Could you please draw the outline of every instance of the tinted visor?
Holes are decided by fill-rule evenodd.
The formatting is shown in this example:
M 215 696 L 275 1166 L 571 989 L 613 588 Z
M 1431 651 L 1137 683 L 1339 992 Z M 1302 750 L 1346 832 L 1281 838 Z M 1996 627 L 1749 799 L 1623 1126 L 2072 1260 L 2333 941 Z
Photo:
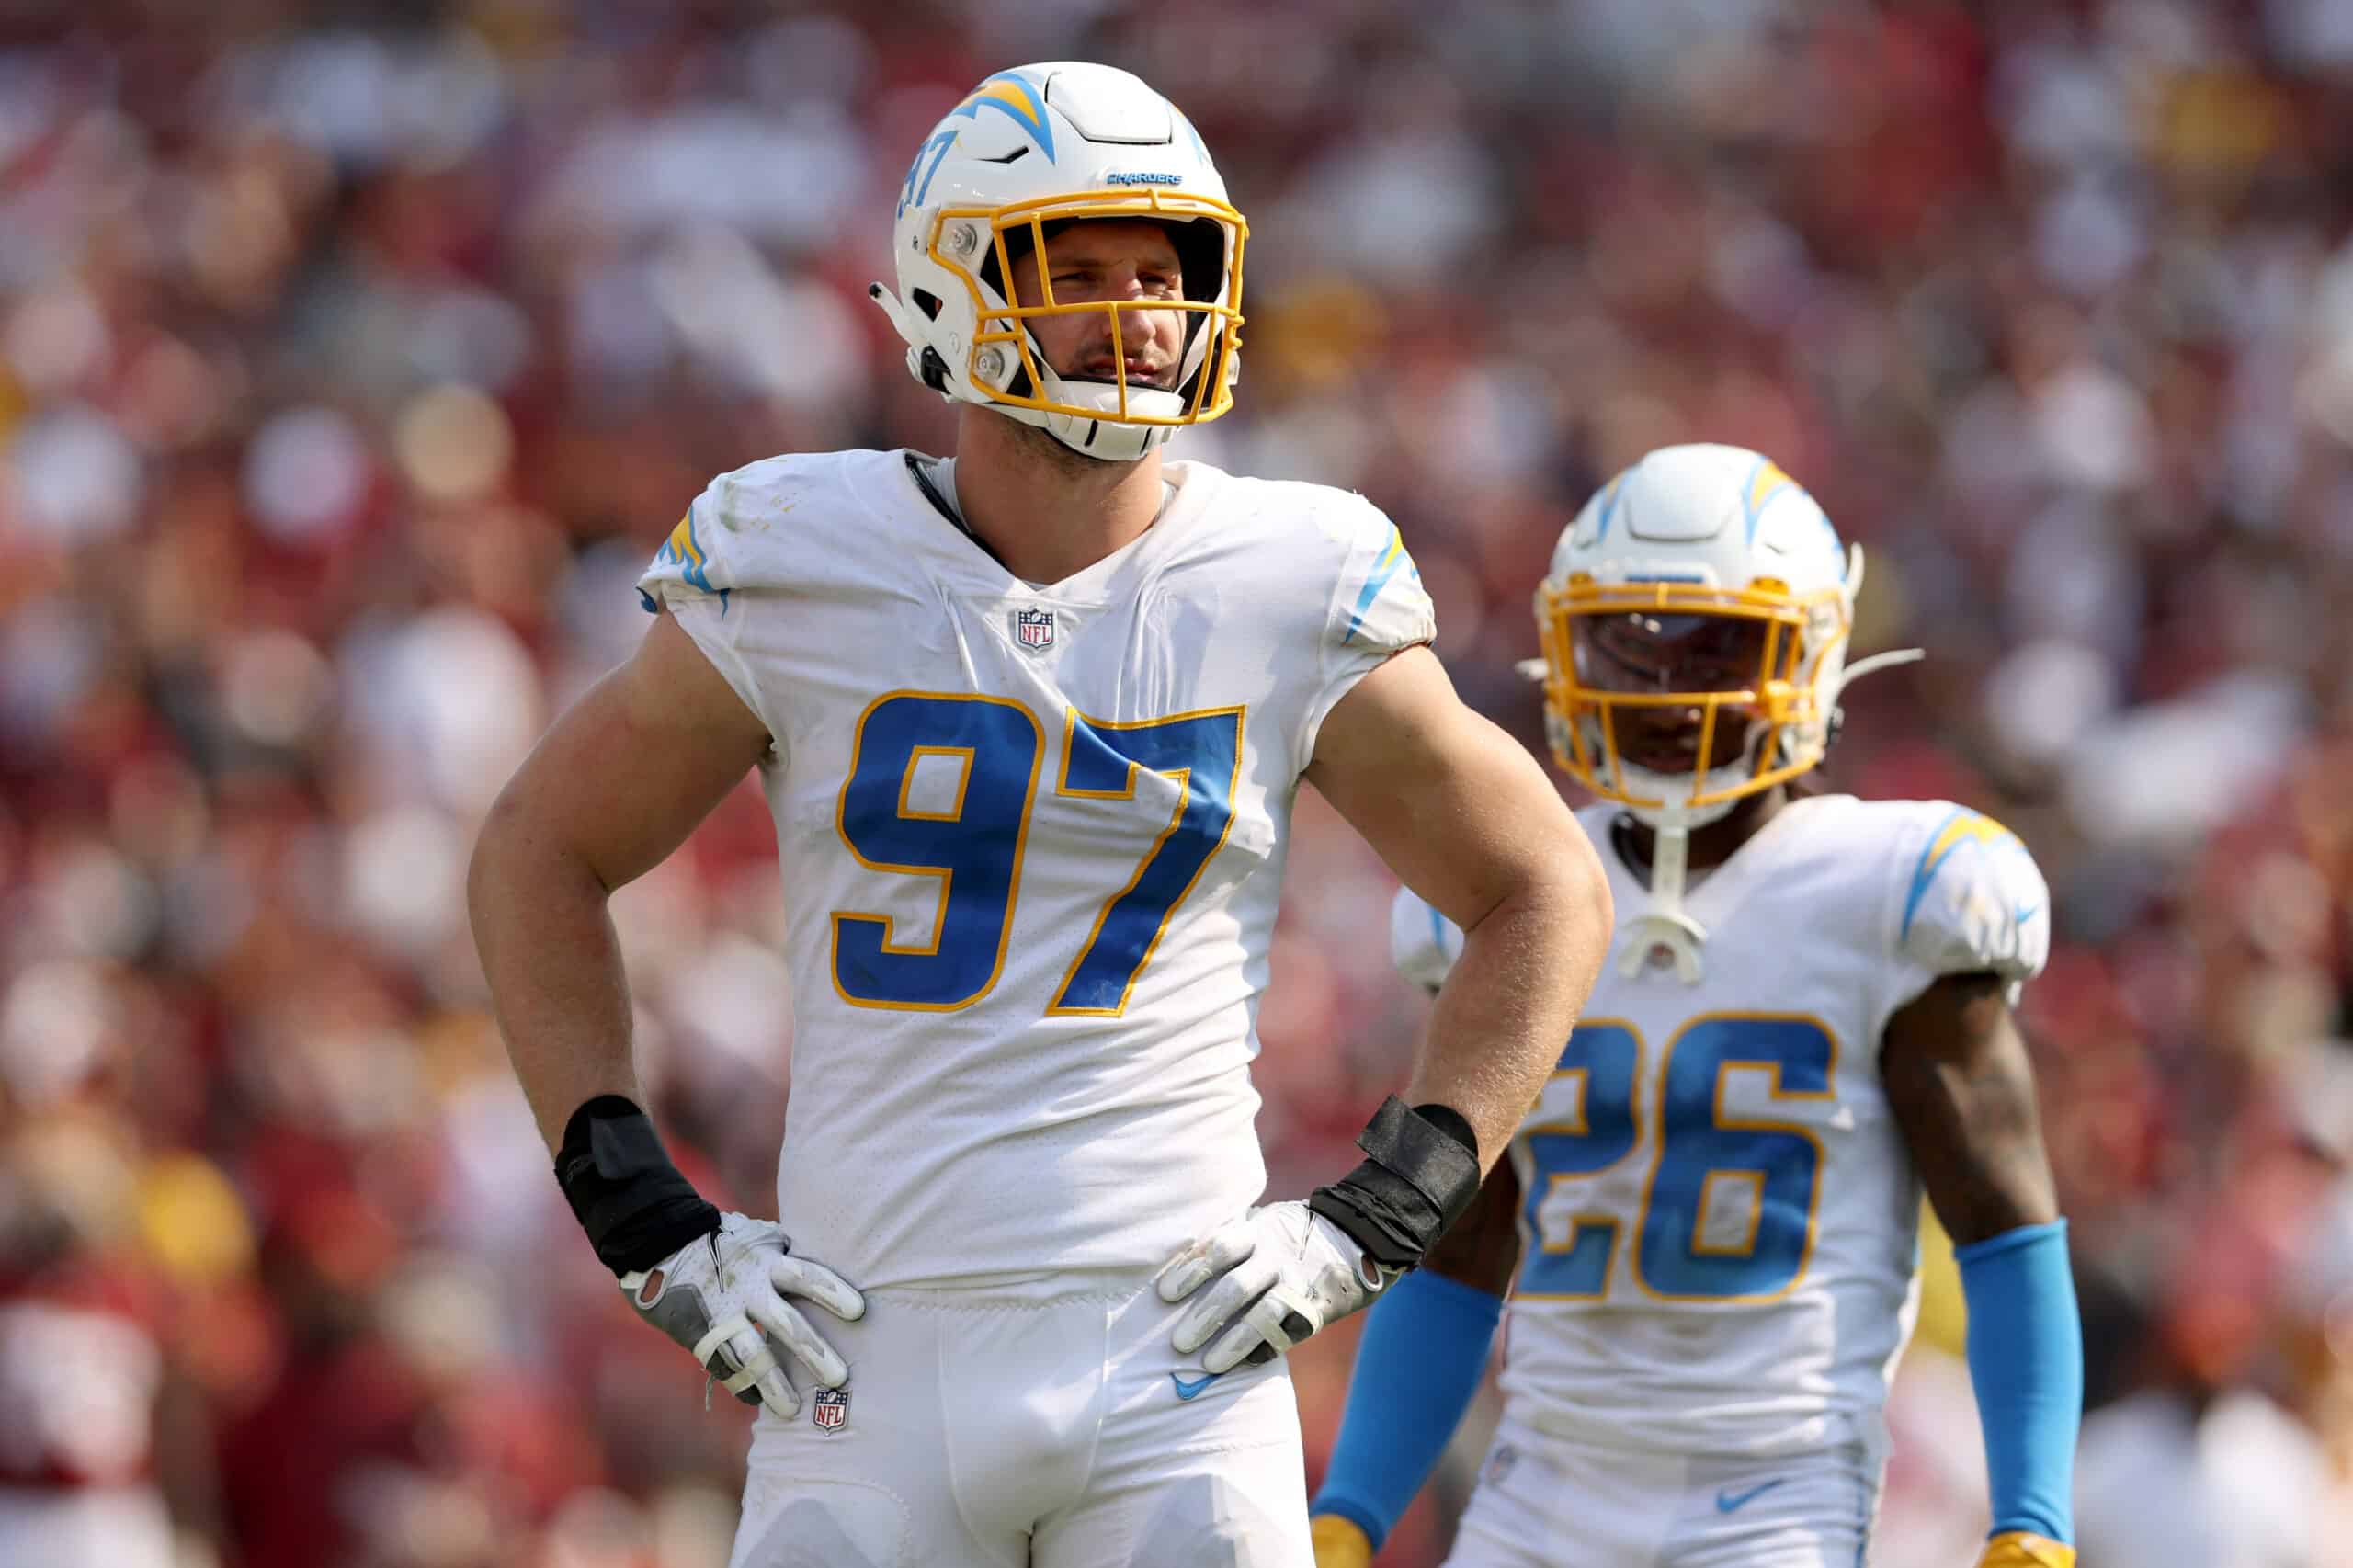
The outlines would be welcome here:
M 1767 677 L 1766 658 L 1774 628 L 1770 621 L 1740 615 L 1641 612 L 1571 616 L 1569 619 L 1573 672 L 1578 684 L 1592 691 L 1633 695 L 1745 691 L 1756 689 Z

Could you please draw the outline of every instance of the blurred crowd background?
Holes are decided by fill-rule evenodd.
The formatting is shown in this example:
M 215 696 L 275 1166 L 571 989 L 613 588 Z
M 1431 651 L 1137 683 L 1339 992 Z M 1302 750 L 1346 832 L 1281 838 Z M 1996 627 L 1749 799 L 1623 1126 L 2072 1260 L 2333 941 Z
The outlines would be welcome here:
M 1176 454 L 1361 489 L 1396 516 L 1439 607 L 1440 653 L 1472 699 L 1535 744 L 1529 595 L 1557 531 L 1606 475 L 1657 443 L 1720 439 L 1772 452 L 1870 552 L 1858 645 L 1931 654 L 1859 686 L 1824 782 L 1870 796 L 1949 796 L 2016 826 L 2052 878 L 2060 942 L 2025 1006 L 2079 1268 L 2091 1373 L 2078 1513 L 2086 1568 L 2344 1568 L 2353 1551 L 2353 5 L 2347 0 L 1473 0 L 1437 9 L 1402 0 L 915 0 L 884 6 L 710 0 L 17 1 L 0 11 L 0 1562 L 207 1568 L 713 1568 L 724 1560 L 748 1419 L 630 1315 L 569 1219 L 488 1018 L 460 902 L 472 829 L 539 728 L 642 634 L 632 576 L 710 475 L 779 450 L 949 440 L 863 288 L 883 265 L 892 191 L 930 123 L 987 72 L 1029 59 L 1097 58 L 1139 71 L 1195 119 L 1253 225 L 1240 405 Z M 650 1081 L 682 1161 L 714 1195 L 768 1213 L 791 1036 L 769 825 L 748 787 L 679 856 L 619 899 Z M 1304 803 L 1258 1072 L 1278 1196 L 1324 1180 L 1405 1060 L 1424 1009 L 1366 937 L 1387 873 L 1315 803 Z M 1881 1562 L 1965 1563 L 1984 1503 L 1953 1289 L 1933 1244 L 1927 1324 L 1902 1378 Z M 1436 1563 L 1479 1453 L 1468 1436 L 1382 1563 Z M 1353 1324 L 1294 1358 L 1315 1471 L 1336 1426 Z

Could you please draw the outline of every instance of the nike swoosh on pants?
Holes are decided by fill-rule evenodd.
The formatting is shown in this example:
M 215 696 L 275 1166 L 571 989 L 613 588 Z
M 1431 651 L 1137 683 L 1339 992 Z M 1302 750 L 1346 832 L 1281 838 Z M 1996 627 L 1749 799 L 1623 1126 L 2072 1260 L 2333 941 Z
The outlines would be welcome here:
M 1776 1478 L 1736 1494 L 1720 1490 L 1715 1496 L 1715 1506 L 1719 1513 L 1729 1514 L 1736 1511 L 1763 1494 L 1784 1483 L 1783 1479 Z

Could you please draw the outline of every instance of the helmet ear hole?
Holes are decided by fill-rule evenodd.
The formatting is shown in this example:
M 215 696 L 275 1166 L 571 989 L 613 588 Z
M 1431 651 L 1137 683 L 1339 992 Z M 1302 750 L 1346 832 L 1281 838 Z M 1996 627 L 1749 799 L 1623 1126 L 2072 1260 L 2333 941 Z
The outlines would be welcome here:
M 1212 219 L 1198 218 L 1188 222 L 1164 225 L 1177 256 L 1187 299 L 1199 302 L 1217 301 L 1222 291 L 1225 279 L 1225 234 L 1222 227 Z
M 936 293 L 918 288 L 910 291 L 910 299 L 924 313 L 927 319 L 937 320 L 945 303 Z

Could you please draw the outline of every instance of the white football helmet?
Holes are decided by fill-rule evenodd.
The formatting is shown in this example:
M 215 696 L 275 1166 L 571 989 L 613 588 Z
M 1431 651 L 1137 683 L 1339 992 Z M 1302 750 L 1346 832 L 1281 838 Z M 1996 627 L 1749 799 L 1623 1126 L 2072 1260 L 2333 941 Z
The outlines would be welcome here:
M 1214 419 L 1231 408 L 1239 365 L 1243 256 L 1247 230 L 1196 131 L 1176 108 L 1132 74 L 1101 65 L 1069 62 L 1025 65 L 990 76 L 942 119 L 918 151 L 899 193 L 893 237 L 897 293 L 876 282 L 870 290 L 908 345 L 910 371 L 946 398 L 977 403 L 1048 431 L 1074 450 L 1105 460 L 1134 460 L 1160 445 L 1176 428 Z M 1147 220 L 1165 224 L 1181 262 L 1185 298 L 1055 303 L 1042 261 L 1048 226 L 1077 219 Z M 1027 323 L 1036 316 L 1106 312 L 1115 335 L 1129 310 L 1178 310 L 1189 313 L 1176 391 L 1128 385 L 1123 367 L 1116 384 L 1063 381 L 1048 363 Z M 1018 307 L 1007 281 L 1015 255 L 1038 269 L 1041 304 Z
M 1655 830 L 1652 904 L 1623 961 L 1637 970 L 1651 942 L 1668 948 L 1687 981 L 1696 980 L 1702 931 L 1679 907 L 1688 831 L 1725 816 L 1740 801 L 1808 771 L 1822 761 L 1835 732 L 1841 687 L 1870 667 L 1918 656 L 1910 650 L 1847 665 L 1847 646 L 1863 564 L 1859 548 L 1846 549 L 1817 502 L 1766 456 L 1741 448 L 1696 443 L 1656 449 L 1609 481 L 1561 535 L 1535 603 L 1541 642 L 1548 737 L 1558 765 L 1599 796 L 1621 802 Z M 1688 772 L 1642 764 L 1625 755 L 1635 711 L 1677 710 Z M 1742 725 L 1736 756 L 1713 767 L 1724 724 Z

